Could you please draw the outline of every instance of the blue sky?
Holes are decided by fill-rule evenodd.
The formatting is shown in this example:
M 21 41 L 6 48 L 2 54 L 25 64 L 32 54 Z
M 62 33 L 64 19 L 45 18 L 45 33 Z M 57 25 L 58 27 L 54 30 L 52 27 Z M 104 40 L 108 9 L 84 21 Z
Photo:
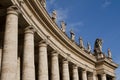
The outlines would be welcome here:
M 86 43 L 89 42 L 90 42 L 91 45 L 93 50 L 94 44 L 94 42 L 96 38 L 102 38 L 103 40 L 103 52 L 107 53 L 107 49 L 110 48 L 112 53 L 113 59 L 113 60 L 119 64 L 120 64 L 120 51 L 119 53 L 120 47 L 120 0 L 47 0 L 47 10 L 50 14 L 54 9 L 57 11 L 57 23 L 59 26 L 60 22 L 60 21 L 64 20 L 65 21 L 67 25 L 67 30 L 66 32 L 69 36 L 69 32 L 72 28 L 74 32 L 76 37 L 75 38 L 77 43 L 80 35 L 82 37 L 84 41 L 84 45 L 86 46 Z M 117 80 L 120 80 L 120 69 L 119 67 L 116 71 L 117 76 Z

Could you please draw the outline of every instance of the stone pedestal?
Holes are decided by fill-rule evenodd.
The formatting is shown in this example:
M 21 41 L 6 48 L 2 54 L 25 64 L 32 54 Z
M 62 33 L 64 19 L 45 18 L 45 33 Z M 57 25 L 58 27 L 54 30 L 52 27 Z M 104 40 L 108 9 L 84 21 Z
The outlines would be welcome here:
M 75 65 L 73 65 L 73 80 L 79 80 L 78 71 L 78 67 Z
M 70 80 L 69 70 L 68 61 L 67 60 L 63 60 L 63 72 L 62 77 L 63 79 L 61 80 Z
M 102 80 L 106 80 L 106 74 L 104 73 L 102 74 L 101 75 Z
M 22 69 L 23 67 L 22 72 L 22 80 L 35 80 L 35 71 L 34 58 L 34 32 L 32 26 L 30 26 L 25 29 L 24 43 L 24 47 L 23 60 L 23 66 Z
M 83 80 L 87 80 L 87 72 L 88 71 L 84 70 L 82 72 L 82 78 Z
M 7 11 L 6 22 L 5 26 L 4 45 L 3 52 L 2 65 L 1 80 L 16 80 L 16 76 L 17 64 L 17 59 L 18 43 L 18 12 L 16 10 L 18 9 L 14 6 L 12 6 L 8 8 Z
M 59 66 L 58 55 L 59 54 L 55 51 L 52 52 L 51 61 L 51 80 L 60 80 L 60 78 L 59 75 L 60 77 L 59 70 Z
M 47 51 L 47 47 L 46 40 L 45 42 L 44 40 L 40 42 L 39 45 L 39 66 L 38 70 L 39 68 L 38 75 L 38 80 L 48 80 L 48 64 Z

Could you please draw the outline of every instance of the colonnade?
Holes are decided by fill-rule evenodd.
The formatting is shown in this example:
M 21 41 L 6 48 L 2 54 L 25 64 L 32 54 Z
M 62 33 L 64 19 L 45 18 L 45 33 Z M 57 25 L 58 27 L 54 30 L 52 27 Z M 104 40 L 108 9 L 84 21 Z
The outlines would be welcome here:
M 0 50 L 0 60 L 2 59 L 2 61 L 0 61 L 1 64 L 0 66 L 1 70 L 1 74 L 0 79 L 3 80 L 35 80 L 35 71 L 34 46 L 34 31 L 33 26 L 28 26 L 24 31 L 24 48 L 22 61 L 21 63 L 21 59 L 18 56 L 18 11 L 17 11 L 15 6 L 14 6 L 7 8 L 7 14 L 5 28 L 4 46 L 3 51 L 3 53 L 1 49 Z M 69 62 L 67 59 L 63 59 L 62 64 L 62 79 L 60 79 L 59 58 L 58 60 L 60 54 L 56 51 L 52 51 L 51 54 L 52 54 L 51 59 L 51 78 L 50 80 L 70 80 L 70 78 Z M 40 41 L 38 45 L 39 45 L 39 49 L 38 69 L 38 76 L 37 74 L 38 80 L 49 80 L 48 72 L 48 66 L 47 49 L 47 45 L 45 40 L 41 40 L 43 41 Z M 75 63 L 72 67 L 73 67 L 72 72 L 73 70 L 72 80 L 79 80 L 79 76 L 78 71 L 79 65 L 78 67 Z M 96 80 L 96 74 L 91 76 L 91 79 L 88 78 L 87 71 L 88 70 L 84 69 L 82 71 L 82 80 Z M 20 73 L 20 64 L 22 64 L 22 76 Z M 102 80 L 106 80 L 106 75 L 102 75 Z M 92 72 L 91 72 L 92 74 L 94 73 Z M 1 55 L 2 53 L 2 56 Z

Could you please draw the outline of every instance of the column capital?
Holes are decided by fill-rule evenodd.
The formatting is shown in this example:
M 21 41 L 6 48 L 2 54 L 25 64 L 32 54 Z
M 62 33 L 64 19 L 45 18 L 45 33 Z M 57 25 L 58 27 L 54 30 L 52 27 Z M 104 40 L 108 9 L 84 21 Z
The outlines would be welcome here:
M 39 43 L 39 46 L 46 47 L 47 45 L 47 40 L 45 38 L 43 41 L 42 39 Z
M 52 54 L 52 56 L 58 56 L 59 55 L 58 51 L 55 50 L 51 52 Z
M 63 59 L 63 63 L 68 63 L 68 59 Z
M 72 65 L 74 69 L 77 69 L 79 67 L 75 64 Z
M 106 73 L 101 73 L 100 75 L 103 77 L 104 76 L 106 76 Z
M 35 30 L 33 27 L 33 25 L 31 25 L 25 28 L 25 33 L 29 33 L 34 34 Z
M 13 14 L 19 16 L 17 15 L 21 12 L 20 11 L 16 5 L 13 5 L 7 8 L 7 14 Z
M 82 69 L 82 72 L 87 72 L 87 69 Z

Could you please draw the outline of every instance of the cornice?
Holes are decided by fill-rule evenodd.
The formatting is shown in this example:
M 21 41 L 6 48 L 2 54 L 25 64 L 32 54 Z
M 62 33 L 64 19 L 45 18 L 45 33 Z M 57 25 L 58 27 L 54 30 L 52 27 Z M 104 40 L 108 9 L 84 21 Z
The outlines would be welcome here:
M 48 23 L 45 25 L 49 25 L 44 27 L 49 31 L 49 33 L 50 31 L 52 35 L 61 43 L 70 50 L 74 51 L 80 55 L 81 55 L 94 62 L 96 61 L 96 58 L 95 57 L 90 55 L 84 51 L 82 50 L 73 42 L 58 28 L 57 24 L 53 21 L 52 20 L 50 16 L 47 12 L 41 5 L 42 4 L 38 4 L 40 3 L 36 0 L 34 1 L 32 1 L 28 4 L 31 4 L 33 6 L 28 5 L 33 8 L 31 9 L 35 9 L 32 11 L 38 14 L 36 15 L 39 16 L 43 19 L 40 20 L 44 20 L 42 22 Z
M 118 66 L 118 64 L 114 63 L 116 62 L 111 61 L 106 58 L 104 59 L 99 60 L 96 64 L 100 64 L 108 66 L 114 69 L 116 69 Z

